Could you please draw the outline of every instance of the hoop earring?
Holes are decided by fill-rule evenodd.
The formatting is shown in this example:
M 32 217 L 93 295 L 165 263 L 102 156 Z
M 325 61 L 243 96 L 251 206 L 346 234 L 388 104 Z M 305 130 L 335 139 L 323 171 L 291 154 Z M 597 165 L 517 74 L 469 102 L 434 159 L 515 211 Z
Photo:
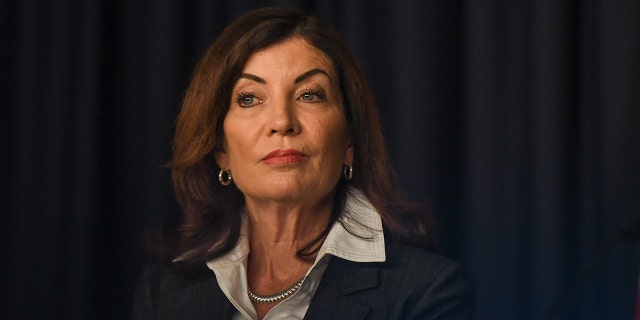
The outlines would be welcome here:
M 224 171 L 222 168 L 219 172 L 218 177 L 218 179 L 221 185 L 225 186 L 229 186 L 231 183 L 233 179 L 232 178 L 231 171 Z
M 353 175 L 353 169 L 351 165 L 344 165 L 343 167 L 342 176 L 346 181 L 350 181 L 352 179 Z

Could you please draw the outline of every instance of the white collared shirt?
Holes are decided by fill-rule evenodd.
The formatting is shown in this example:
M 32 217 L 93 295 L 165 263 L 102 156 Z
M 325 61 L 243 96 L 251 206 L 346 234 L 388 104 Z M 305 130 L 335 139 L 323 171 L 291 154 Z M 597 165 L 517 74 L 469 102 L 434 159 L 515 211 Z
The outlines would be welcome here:
M 272 308 L 263 319 L 303 319 L 332 255 L 354 262 L 385 262 L 385 246 L 381 219 L 379 215 L 364 195 L 357 189 L 349 188 L 342 219 L 343 222 L 355 235 L 346 230 L 341 223 L 336 222 L 332 227 L 321 247 L 314 263 L 311 268 L 307 271 L 304 282 L 298 291 Z M 247 259 L 250 251 L 248 235 L 249 227 L 248 218 L 244 215 L 241 233 L 238 243 L 235 248 L 225 255 L 207 262 L 207 266 L 214 272 L 219 286 L 237 310 L 233 319 L 240 320 L 257 320 L 257 314 L 247 294 L 248 285 L 247 280 Z

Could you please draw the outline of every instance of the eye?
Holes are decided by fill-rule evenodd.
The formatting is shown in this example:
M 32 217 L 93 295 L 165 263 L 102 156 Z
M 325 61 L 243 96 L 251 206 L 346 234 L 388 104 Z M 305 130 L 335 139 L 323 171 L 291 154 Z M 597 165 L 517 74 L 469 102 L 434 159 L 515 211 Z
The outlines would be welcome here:
M 316 103 L 321 102 L 325 100 L 325 96 L 324 92 L 316 90 L 308 89 L 303 91 L 299 97 L 299 100 L 306 103 Z
M 261 100 L 253 94 L 252 93 L 240 92 L 233 100 L 241 107 L 250 107 L 258 104 L 262 102 L 262 100 Z

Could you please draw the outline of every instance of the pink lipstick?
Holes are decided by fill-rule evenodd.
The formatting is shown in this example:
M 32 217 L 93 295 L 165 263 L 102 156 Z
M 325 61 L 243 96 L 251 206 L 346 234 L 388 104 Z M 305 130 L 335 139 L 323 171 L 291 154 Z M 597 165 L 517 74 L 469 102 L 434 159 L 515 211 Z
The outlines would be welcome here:
M 286 164 L 301 161 L 307 157 L 305 154 L 297 150 L 293 149 L 282 150 L 278 149 L 271 152 L 263 158 L 263 162 L 267 164 Z

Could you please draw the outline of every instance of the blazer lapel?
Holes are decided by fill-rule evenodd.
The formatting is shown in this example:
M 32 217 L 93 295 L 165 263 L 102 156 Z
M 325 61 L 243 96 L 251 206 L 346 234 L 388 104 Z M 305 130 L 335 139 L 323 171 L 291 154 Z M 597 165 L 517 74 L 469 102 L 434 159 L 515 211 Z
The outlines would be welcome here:
M 379 285 L 379 272 L 378 263 L 355 263 L 336 257 L 332 257 L 306 314 L 304 319 L 348 319 L 357 320 L 364 319 L 369 310 L 370 289 L 375 288 Z

